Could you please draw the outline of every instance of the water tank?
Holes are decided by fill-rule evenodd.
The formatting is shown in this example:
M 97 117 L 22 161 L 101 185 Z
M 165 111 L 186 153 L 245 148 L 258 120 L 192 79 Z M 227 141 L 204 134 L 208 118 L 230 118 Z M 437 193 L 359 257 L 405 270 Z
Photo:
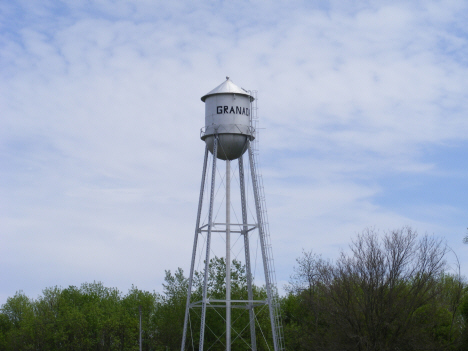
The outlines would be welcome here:
M 248 140 L 253 140 L 253 130 L 251 126 L 251 102 L 255 99 L 245 90 L 237 86 L 226 76 L 226 81 L 205 95 L 201 99 L 205 104 L 205 127 L 202 128 L 201 139 L 205 141 L 210 151 L 213 152 L 214 137 L 218 135 L 218 143 L 217 158 L 224 160 L 233 160 L 239 158 L 246 151 Z

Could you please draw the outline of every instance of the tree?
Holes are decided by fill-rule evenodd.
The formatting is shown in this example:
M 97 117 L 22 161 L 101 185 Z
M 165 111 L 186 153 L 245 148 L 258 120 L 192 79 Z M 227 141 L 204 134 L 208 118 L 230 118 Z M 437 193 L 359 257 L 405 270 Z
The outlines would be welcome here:
M 299 260 L 289 287 L 289 299 L 298 298 L 297 309 L 288 318 L 294 327 L 286 332 L 295 336 L 295 346 L 305 350 L 416 350 L 423 349 L 444 350 L 456 345 L 459 333 L 455 327 L 459 320 L 459 308 L 463 287 L 460 276 L 446 275 L 447 266 L 445 259 L 448 249 L 442 240 L 426 235 L 418 239 L 417 234 L 407 227 L 385 234 L 381 239 L 374 230 L 368 230 L 358 236 L 351 244 L 349 253 L 343 252 L 335 263 L 324 260 L 319 256 L 306 251 Z
M 143 350 L 157 350 L 155 327 L 153 323 L 158 295 L 154 293 L 144 292 L 132 286 L 128 294 L 124 295 L 117 289 L 104 287 L 102 283 L 83 283 L 80 288 L 71 286 L 66 289 L 56 287 L 44 289 L 42 295 L 36 300 L 31 300 L 21 293 L 17 293 L 14 297 L 8 299 L 0 314 L 0 350 L 134 350 L 138 350 L 139 320 L 139 306 L 142 306 L 143 344 Z
M 2 338 L 6 349 L 17 350 L 24 349 L 28 347 L 32 347 L 32 342 L 33 338 L 32 327 L 33 305 L 31 300 L 21 291 L 18 291 L 13 297 L 9 297 L 6 302 L 2 307 L 1 311 L 3 316 L 2 319 L 2 329 L 7 332 Z
M 155 322 L 161 344 L 171 350 L 180 349 L 187 295 L 188 282 L 180 267 L 173 275 L 170 271 L 166 271 L 163 294 L 158 304 Z M 219 309 L 207 308 L 206 314 L 205 345 L 214 351 L 219 350 L 225 350 L 223 335 L 225 331 L 224 313 Z M 215 257 L 210 260 L 208 276 L 208 299 L 225 299 L 226 262 L 224 258 Z M 232 349 L 245 349 L 246 344 L 241 338 L 249 340 L 250 336 L 248 327 L 249 319 L 248 310 L 233 308 L 231 312 L 232 322 Z M 247 282 L 245 274 L 245 266 L 239 261 L 233 260 L 231 267 L 231 300 L 247 300 Z M 259 308 L 256 317 L 258 332 L 257 350 L 264 350 L 272 349 L 272 345 L 268 345 L 266 340 L 271 339 L 268 309 Z M 188 339 L 186 345 L 189 350 L 198 346 L 200 331 L 200 317 L 201 311 L 193 308 L 190 314 Z M 193 289 L 191 297 L 192 302 L 200 301 L 202 297 L 203 277 L 203 272 L 195 271 L 194 276 Z M 266 289 L 253 285 L 253 292 L 255 299 L 266 300 Z
M 224 339 L 225 327 L 224 312 L 219 309 L 215 309 L 208 306 L 206 312 L 205 345 L 213 350 L 225 350 Z M 237 308 L 233 302 L 231 312 L 231 329 L 232 341 L 231 348 L 240 350 L 245 349 L 250 342 L 249 314 L 248 309 L 242 308 Z M 224 300 L 226 295 L 226 263 L 225 258 L 214 257 L 210 260 L 207 287 L 208 288 L 207 295 L 209 300 Z M 268 309 L 265 305 L 254 309 L 257 340 L 257 350 L 263 350 L 272 349 L 271 329 Z M 239 260 L 233 260 L 231 264 L 231 300 L 248 300 L 246 268 Z M 193 301 L 200 300 L 202 296 L 203 276 L 203 272 L 195 272 L 195 292 Z M 266 288 L 252 284 L 252 291 L 255 300 L 267 300 Z M 196 314 L 192 314 L 193 320 L 199 331 L 200 316 Z
M 180 349 L 180 345 L 182 337 L 184 319 L 185 305 L 187 293 L 187 278 L 185 277 L 182 269 L 179 267 L 173 275 L 169 270 L 165 270 L 165 282 L 163 285 L 163 293 L 156 303 L 156 310 L 154 318 L 154 322 L 158 344 L 165 349 L 174 350 Z

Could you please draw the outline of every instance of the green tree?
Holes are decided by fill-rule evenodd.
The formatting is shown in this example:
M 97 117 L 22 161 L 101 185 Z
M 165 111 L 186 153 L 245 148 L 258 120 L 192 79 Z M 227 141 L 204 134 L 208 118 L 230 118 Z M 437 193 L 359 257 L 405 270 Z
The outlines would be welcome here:
M 157 307 L 161 298 L 159 294 L 140 290 L 133 286 L 132 287 L 122 301 L 123 310 L 125 313 L 123 323 L 126 327 L 126 333 L 122 333 L 121 337 L 131 341 L 130 346 L 137 350 L 138 348 L 139 332 L 139 312 L 141 306 L 142 316 L 142 350 L 155 350 L 159 343 L 156 331 L 157 327 L 154 322 L 157 312 Z
M 162 349 L 168 348 L 170 350 L 175 350 L 180 349 L 184 319 L 185 306 L 187 290 L 187 278 L 184 278 L 183 269 L 179 268 L 173 275 L 169 270 L 165 271 L 165 282 L 163 285 L 163 295 L 159 296 L 156 302 L 156 312 L 153 318 L 158 342 Z
M 6 349 L 16 350 L 29 349 L 33 348 L 33 333 L 32 329 L 33 325 L 33 305 L 31 300 L 21 291 L 18 291 L 13 297 L 9 297 L 6 302 L 2 307 L 1 311 L 3 316 L 4 329 L 8 331 L 4 338 L 4 344 L 6 345 Z
M 173 275 L 170 271 L 166 271 L 165 283 L 163 285 L 163 294 L 159 300 L 155 319 L 156 329 L 162 346 L 166 347 L 170 350 L 179 350 L 181 342 L 188 285 L 188 281 L 180 267 Z M 213 351 L 225 349 L 223 336 L 225 331 L 225 325 L 223 309 L 215 309 L 208 306 L 206 315 L 205 344 Z M 210 300 L 225 300 L 226 263 L 224 258 L 215 257 L 210 260 L 207 285 L 208 289 L 207 295 Z M 238 349 L 242 350 L 246 348 L 246 341 L 250 343 L 249 315 L 247 309 L 233 308 L 232 313 L 233 342 L 232 349 Z M 240 261 L 234 260 L 231 265 L 231 299 L 236 300 L 247 300 L 247 282 L 245 274 L 245 268 Z M 258 350 L 272 350 L 268 308 L 256 308 Z M 197 349 L 199 341 L 201 309 L 191 309 L 187 345 L 187 349 Z M 203 272 L 198 271 L 194 272 L 194 280 L 191 298 L 192 302 L 200 301 L 202 297 L 203 279 Z M 254 299 L 263 300 L 267 299 L 265 289 L 253 285 Z M 220 304 L 218 301 L 212 304 Z
M 139 305 L 142 310 L 143 350 L 155 350 L 157 345 L 155 327 L 153 321 L 156 311 L 158 295 L 154 293 L 145 292 L 132 287 L 126 295 L 114 288 L 108 288 L 99 283 L 83 283 L 80 288 L 71 286 L 66 289 L 56 287 L 44 289 L 42 295 L 36 300 L 31 300 L 21 293 L 17 293 L 13 298 L 9 298 L 3 307 L 0 316 L 0 342 L 1 350 L 139 350 Z
M 419 237 L 408 227 L 385 234 L 381 239 L 372 229 L 360 234 L 351 244 L 349 253 L 343 252 L 335 263 L 326 261 L 311 253 L 306 253 L 300 258 L 289 288 L 288 304 L 293 310 L 287 312 L 287 335 L 296 337 L 289 341 L 291 349 L 318 350 L 447 350 L 456 348 L 460 337 L 460 316 L 459 307 L 464 285 L 459 276 L 446 275 L 447 266 L 445 260 L 448 249 L 442 241 L 428 236 Z

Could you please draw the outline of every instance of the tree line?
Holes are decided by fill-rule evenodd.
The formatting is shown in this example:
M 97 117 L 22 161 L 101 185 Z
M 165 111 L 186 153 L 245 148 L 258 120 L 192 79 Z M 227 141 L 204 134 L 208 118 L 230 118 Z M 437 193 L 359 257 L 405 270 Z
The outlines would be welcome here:
M 356 236 L 347 251 L 343 251 L 336 261 L 330 261 L 311 251 L 305 251 L 298 258 L 281 303 L 286 350 L 468 350 L 468 296 L 467 285 L 456 264 L 449 264 L 450 250 L 442 240 L 427 235 L 419 237 L 411 228 L 403 228 L 381 235 L 370 229 Z M 143 350 L 180 350 L 187 290 L 187 278 L 179 267 L 174 273 L 166 271 L 162 293 L 143 291 L 133 286 L 126 294 L 97 282 L 76 286 L 46 288 L 38 298 L 32 299 L 19 291 L 0 308 L 0 350 L 139 350 L 139 308 L 142 312 Z M 222 299 L 224 295 L 225 259 L 215 257 L 210 262 L 208 287 L 211 299 Z M 257 350 L 272 350 L 268 311 L 264 309 L 257 312 Z M 240 261 L 232 261 L 232 299 L 247 299 L 245 268 Z M 216 344 L 216 334 L 224 328 L 222 317 L 213 310 L 207 310 L 207 320 L 213 330 L 205 334 L 207 345 L 213 345 L 211 350 L 224 350 L 221 343 Z M 249 328 L 243 328 L 249 321 L 248 313 L 233 309 L 233 334 L 248 338 Z M 187 342 L 187 350 L 197 349 L 198 341 L 199 320 L 196 313 L 191 315 L 191 334 L 194 339 Z M 201 299 L 202 274 L 198 271 L 195 275 L 193 300 Z M 263 299 L 267 296 L 263 286 L 254 286 L 255 299 Z M 231 350 L 245 350 L 247 346 L 237 338 Z

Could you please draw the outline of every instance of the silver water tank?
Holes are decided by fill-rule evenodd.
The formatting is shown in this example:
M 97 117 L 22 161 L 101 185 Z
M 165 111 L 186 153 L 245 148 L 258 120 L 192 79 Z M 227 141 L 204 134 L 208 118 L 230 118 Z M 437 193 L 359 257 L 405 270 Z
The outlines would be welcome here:
M 205 95 L 201 99 L 205 104 L 205 126 L 202 130 L 201 139 L 205 141 L 210 151 L 213 152 L 214 136 L 218 135 L 218 143 L 217 158 L 224 160 L 233 160 L 238 158 L 243 155 L 247 148 L 247 140 L 254 140 L 253 131 L 251 124 L 251 102 L 255 99 L 245 90 L 237 86 L 226 76 L 226 81 Z

